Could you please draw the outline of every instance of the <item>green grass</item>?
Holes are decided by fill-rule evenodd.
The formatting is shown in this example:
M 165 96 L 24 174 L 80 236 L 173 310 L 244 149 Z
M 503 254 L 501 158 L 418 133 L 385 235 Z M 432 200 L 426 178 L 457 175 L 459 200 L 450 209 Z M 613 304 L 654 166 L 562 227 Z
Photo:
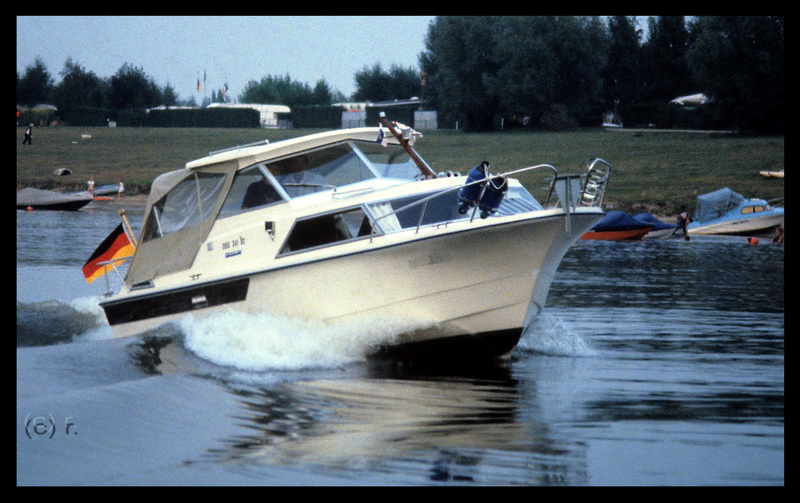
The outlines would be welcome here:
M 673 215 L 682 210 L 694 210 L 696 195 L 727 186 L 745 196 L 772 200 L 784 197 L 784 181 L 760 176 L 758 171 L 784 169 L 784 137 L 753 137 L 708 133 L 609 131 L 595 129 L 562 133 L 539 132 L 469 133 L 450 131 L 427 131 L 414 147 L 436 171 L 452 170 L 464 173 L 485 159 L 492 164 L 495 173 L 543 163 L 553 165 L 562 173 L 579 173 L 589 158 L 600 157 L 613 164 L 613 174 L 606 196 L 607 206 L 630 211 L 649 211 L 661 215 Z M 22 145 L 23 128 L 17 128 L 17 185 L 82 191 L 89 176 L 94 176 L 97 186 L 125 181 L 128 193 L 147 192 L 150 183 L 158 174 L 183 167 L 186 162 L 205 156 L 211 151 L 265 139 L 274 141 L 317 132 L 312 130 L 149 128 L 35 128 L 32 146 Z M 543 186 L 546 172 L 521 175 L 521 180 L 534 191 Z M 72 176 L 52 176 L 57 168 L 70 168 Z

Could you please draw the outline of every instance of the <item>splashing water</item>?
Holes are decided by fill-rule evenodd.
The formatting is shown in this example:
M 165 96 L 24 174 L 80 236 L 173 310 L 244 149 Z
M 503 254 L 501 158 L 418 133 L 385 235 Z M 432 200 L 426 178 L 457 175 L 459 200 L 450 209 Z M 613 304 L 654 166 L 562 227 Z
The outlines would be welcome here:
M 431 325 L 411 320 L 363 319 L 358 321 L 343 323 L 328 323 L 290 318 L 272 314 L 250 314 L 231 311 L 204 318 L 187 317 L 176 323 L 184 336 L 184 346 L 197 356 L 212 363 L 241 370 L 257 372 L 267 370 L 293 370 L 323 368 L 333 368 L 365 359 L 367 355 L 381 345 L 392 342 L 399 334 L 419 329 Z
M 577 332 L 565 321 L 545 312 L 539 315 L 525 330 L 518 346 L 521 349 L 556 356 L 594 356 L 597 352 L 589 346 L 581 335 Z

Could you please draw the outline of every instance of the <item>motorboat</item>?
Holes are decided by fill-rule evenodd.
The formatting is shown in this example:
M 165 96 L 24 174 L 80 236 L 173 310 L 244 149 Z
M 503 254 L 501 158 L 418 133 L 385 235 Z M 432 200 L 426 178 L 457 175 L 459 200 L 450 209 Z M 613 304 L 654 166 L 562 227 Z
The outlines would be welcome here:
M 32 188 L 28 187 L 17 191 L 16 198 L 16 208 L 19 210 L 43 210 L 66 211 L 76 211 L 87 205 L 93 201 L 93 197 L 87 192 L 72 194 L 68 194 L 47 190 Z
M 581 236 L 580 239 L 585 240 L 633 241 L 641 239 L 653 229 L 653 225 L 633 218 L 622 211 L 609 211 L 602 220 Z
M 561 176 L 551 165 L 541 164 L 492 176 L 489 162 L 482 162 L 467 174 L 434 172 L 412 147 L 420 133 L 382 118 L 380 127 L 333 130 L 287 140 L 244 145 L 212 153 L 153 180 L 137 245 L 118 292 L 107 294 L 100 304 L 116 336 L 131 336 L 188 315 L 203 317 L 230 310 L 246 313 L 267 313 L 328 324 L 366 323 L 391 320 L 398 333 L 375 349 L 375 355 L 465 355 L 483 358 L 507 356 L 519 341 L 524 326 L 542 310 L 559 263 L 572 244 L 604 215 L 600 207 L 612 166 L 597 158 L 582 173 Z M 526 171 L 552 173 L 546 208 L 513 175 Z
M 716 234 L 743 235 L 766 232 L 778 227 L 783 227 L 784 221 L 784 207 L 774 206 L 762 199 L 747 199 L 728 188 L 723 188 L 716 191 L 701 195 L 697 197 L 697 205 L 694 219 L 687 227 L 687 233 L 698 235 Z
M 668 223 L 661 220 L 647 212 L 643 212 L 633 215 L 633 218 L 645 224 L 653 227 L 644 237 L 646 239 L 662 239 L 670 237 L 679 229 L 677 224 Z

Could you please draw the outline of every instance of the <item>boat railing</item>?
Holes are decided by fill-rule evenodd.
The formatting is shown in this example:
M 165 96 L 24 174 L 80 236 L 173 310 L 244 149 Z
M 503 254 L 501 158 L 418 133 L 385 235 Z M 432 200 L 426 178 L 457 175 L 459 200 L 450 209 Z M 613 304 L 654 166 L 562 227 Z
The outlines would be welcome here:
M 569 200 L 578 195 L 579 195 L 578 201 L 580 206 L 589 207 L 602 207 L 604 196 L 611 174 L 612 168 L 611 164 L 600 158 L 594 158 L 587 163 L 587 172 L 582 175 L 572 175 L 580 178 L 581 188 L 576 188 L 573 183 L 569 185 L 571 192 Z M 558 192 L 558 186 L 553 182 L 548 200 L 548 204 L 554 192 Z
M 540 169 L 549 168 L 554 174 L 554 182 L 560 178 L 556 170 L 553 166 L 546 164 L 542 164 L 502 173 L 488 176 L 482 179 L 471 182 L 454 187 L 443 189 L 435 193 L 395 209 L 374 219 L 371 225 L 371 238 L 377 234 L 378 224 L 381 221 L 389 218 L 418 206 L 423 206 L 417 221 L 416 232 L 418 232 L 422 226 L 429 202 L 448 193 L 460 191 L 465 187 L 482 184 L 486 184 L 489 181 L 508 178 L 510 176 L 529 171 Z M 478 204 L 471 209 L 470 222 L 473 221 L 478 210 Z

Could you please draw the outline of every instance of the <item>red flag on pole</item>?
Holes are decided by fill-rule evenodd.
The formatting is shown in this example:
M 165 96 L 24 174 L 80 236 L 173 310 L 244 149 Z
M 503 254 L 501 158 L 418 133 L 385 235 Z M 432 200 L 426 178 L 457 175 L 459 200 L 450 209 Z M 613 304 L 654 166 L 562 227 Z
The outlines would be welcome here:
M 87 282 L 90 284 L 96 279 L 103 275 L 111 268 L 112 264 L 99 264 L 119 258 L 120 260 L 113 263 L 114 268 L 119 265 L 124 261 L 122 259 L 131 255 L 135 252 L 135 248 L 130 241 L 121 224 L 99 245 L 99 246 L 85 264 L 82 269 Z

